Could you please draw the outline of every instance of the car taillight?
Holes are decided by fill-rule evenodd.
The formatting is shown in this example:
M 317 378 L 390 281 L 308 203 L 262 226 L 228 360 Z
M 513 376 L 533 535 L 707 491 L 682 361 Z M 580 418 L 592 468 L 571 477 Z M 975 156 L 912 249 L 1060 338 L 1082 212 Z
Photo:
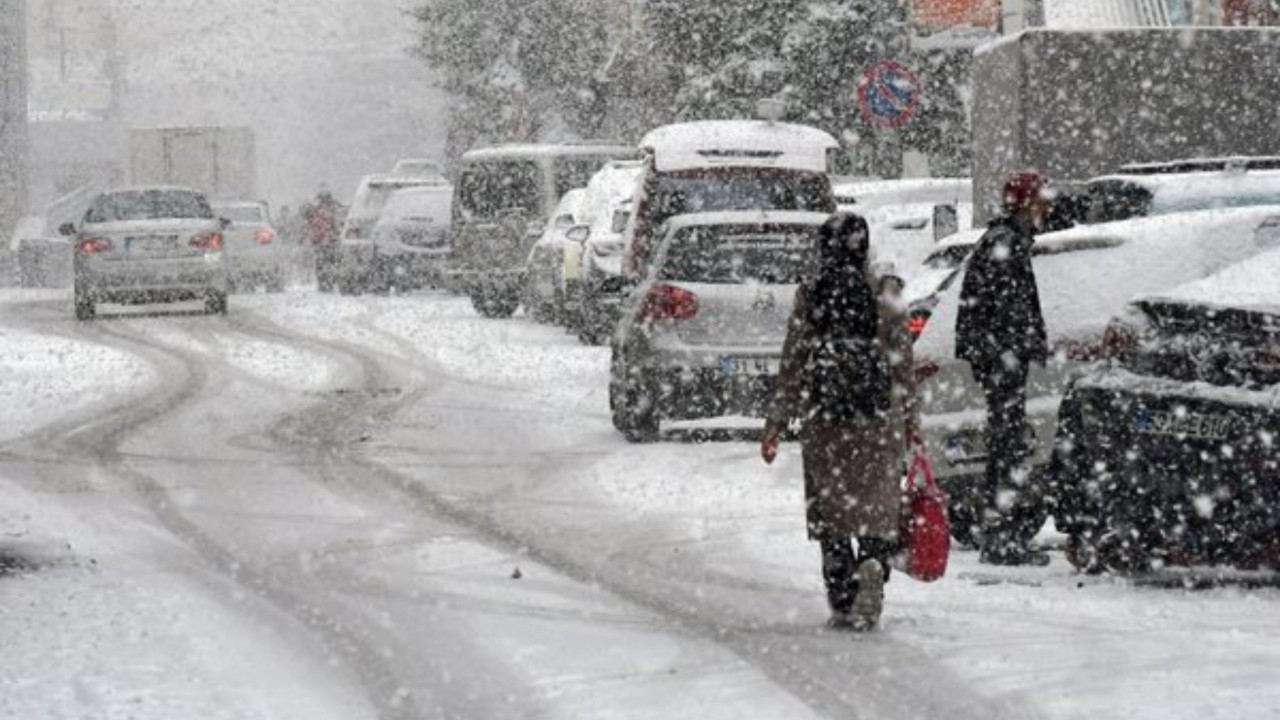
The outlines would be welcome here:
M 220 251 L 223 249 L 224 241 L 222 233 L 218 232 L 213 232 L 193 237 L 189 242 L 190 246 L 211 252 Z
M 650 289 L 641 306 L 639 317 L 642 322 L 650 322 L 662 320 L 688 320 L 694 318 L 699 310 L 699 300 L 695 293 L 671 285 L 657 284 Z
M 918 339 L 921 335 L 926 327 L 931 315 L 928 311 L 921 310 L 911 311 L 906 322 L 907 328 L 913 340 Z
M 77 248 L 80 253 L 87 255 L 91 255 L 104 252 L 109 252 L 113 247 L 112 242 L 105 238 L 88 238 L 80 241 L 77 245 Z
M 264 245 L 272 243 L 276 237 L 275 231 L 270 228 L 259 228 L 255 233 L 255 238 L 258 244 Z
M 1139 339 L 1138 329 L 1118 318 L 1114 318 L 1108 325 L 1104 331 L 1101 342 L 1100 356 L 1104 359 L 1115 359 L 1133 351 L 1137 348 Z

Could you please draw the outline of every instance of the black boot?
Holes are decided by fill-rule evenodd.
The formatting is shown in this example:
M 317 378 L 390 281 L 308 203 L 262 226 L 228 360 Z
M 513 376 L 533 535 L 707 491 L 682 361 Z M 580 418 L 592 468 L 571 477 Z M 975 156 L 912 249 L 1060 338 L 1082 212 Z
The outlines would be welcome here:
M 852 629 L 854 604 L 858 593 L 858 585 L 857 564 L 850 539 L 821 540 L 823 573 L 832 615 L 828 621 L 828 626 L 834 629 Z

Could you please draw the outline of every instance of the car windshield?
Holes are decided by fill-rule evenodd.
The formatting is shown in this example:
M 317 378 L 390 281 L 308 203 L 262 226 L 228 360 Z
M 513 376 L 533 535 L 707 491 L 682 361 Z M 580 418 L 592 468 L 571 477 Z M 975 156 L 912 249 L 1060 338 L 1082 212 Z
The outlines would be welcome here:
M 677 229 L 668 241 L 658 274 L 660 279 L 678 281 L 721 284 L 754 281 L 772 284 L 795 284 L 815 271 L 817 227 L 811 226 L 770 225 L 755 226 L 713 225 Z
M 214 217 L 212 209 L 206 200 L 197 193 L 171 190 L 136 190 L 103 195 L 93 202 L 85 216 L 85 223 L 98 223 L 160 219 L 209 219 Z

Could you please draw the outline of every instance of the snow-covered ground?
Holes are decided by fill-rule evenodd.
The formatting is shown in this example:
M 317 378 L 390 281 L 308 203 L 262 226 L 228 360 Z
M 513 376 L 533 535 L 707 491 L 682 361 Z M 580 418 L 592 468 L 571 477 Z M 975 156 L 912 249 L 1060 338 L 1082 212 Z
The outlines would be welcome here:
M 6 358 L 66 344 L 72 365 L 92 359 L 135 381 L 107 387 L 91 372 L 72 382 L 58 361 L 25 363 L 21 381 L 0 385 L 18 403 L 56 386 L 67 404 L 8 424 L 0 451 L 0 548 L 43 567 L 0 578 L 0 714 L 15 717 L 222 717 L 881 718 L 1280 718 L 1280 591 L 1239 585 L 1202 590 L 1075 575 L 1059 555 L 1047 569 L 991 570 L 959 550 L 945 579 L 929 586 L 894 576 L 882 632 L 864 638 L 827 632 L 816 549 L 804 540 L 798 447 L 765 468 L 753 442 L 694 443 L 678 431 L 656 446 L 628 446 L 610 429 L 605 398 L 608 351 L 580 346 L 560 330 L 524 320 L 481 321 L 464 301 L 441 294 L 357 299 L 298 293 L 234 298 L 230 318 L 141 316 L 77 326 L 63 301 L 15 293 L 0 298 Z

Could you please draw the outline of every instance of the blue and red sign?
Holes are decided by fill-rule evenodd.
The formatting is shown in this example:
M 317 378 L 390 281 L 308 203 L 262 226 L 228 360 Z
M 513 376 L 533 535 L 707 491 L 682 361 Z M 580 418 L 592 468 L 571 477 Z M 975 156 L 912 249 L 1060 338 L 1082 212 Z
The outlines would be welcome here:
M 877 64 L 864 73 L 858 84 L 858 105 L 865 119 L 873 125 L 884 128 L 897 128 L 909 122 L 919 108 L 922 97 L 921 83 L 917 75 L 901 64 L 887 59 Z

